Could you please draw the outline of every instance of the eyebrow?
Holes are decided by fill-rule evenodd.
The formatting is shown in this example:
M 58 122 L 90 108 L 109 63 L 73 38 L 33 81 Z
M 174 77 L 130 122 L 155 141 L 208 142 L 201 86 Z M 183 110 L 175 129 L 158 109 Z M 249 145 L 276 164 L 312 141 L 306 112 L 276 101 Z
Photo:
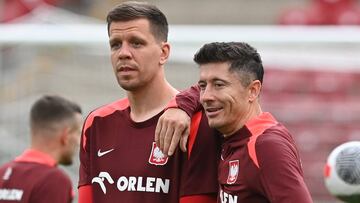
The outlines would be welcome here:
M 110 38 L 109 41 L 110 44 L 116 42 L 120 42 L 122 41 L 117 38 Z
M 127 40 L 131 42 L 134 41 L 139 41 L 143 43 L 147 42 L 145 41 L 147 40 L 144 40 L 144 38 L 137 36 L 129 36 Z M 113 37 L 109 39 L 109 43 L 119 42 L 123 41 L 123 38 Z

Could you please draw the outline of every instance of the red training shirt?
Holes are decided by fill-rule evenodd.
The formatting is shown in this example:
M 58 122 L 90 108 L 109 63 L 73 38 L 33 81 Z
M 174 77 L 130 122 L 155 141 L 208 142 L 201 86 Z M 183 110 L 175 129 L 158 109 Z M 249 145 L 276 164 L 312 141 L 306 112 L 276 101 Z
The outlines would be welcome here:
M 4 165 L 0 168 L 0 203 L 71 203 L 74 195 L 71 181 L 68 176 L 64 174 L 61 170 L 56 167 L 56 162 L 48 155 L 36 150 L 31 149 L 27 150 L 14 160 Z
M 262 113 L 261 115 L 249 121 L 239 130 L 235 134 L 231 135 L 224 140 L 219 168 L 219 177 L 220 189 L 218 202 L 225 203 L 239 203 L 243 202 L 250 203 L 311 203 L 312 201 L 309 193 L 304 181 L 300 158 L 293 139 L 286 128 L 275 120 L 270 113 Z
M 217 168 L 219 153 L 218 138 L 208 126 L 206 117 L 201 113 L 196 114 L 192 120 L 192 133 L 189 140 L 188 153 L 183 153 L 179 150 L 175 152 L 173 156 L 167 158 L 156 146 L 154 140 L 154 134 L 157 122 L 162 112 L 155 116 L 143 122 L 135 122 L 131 120 L 129 103 L 127 99 L 123 99 L 102 107 L 90 113 L 85 122 L 81 141 L 80 160 L 80 171 L 79 188 L 91 186 L 92 198 L 93 202 L 120 202 L 143 203 L 174 203 L 179 202 L 180 197 L 202 195 L 216 195 L 218 190 L 217 179 Z

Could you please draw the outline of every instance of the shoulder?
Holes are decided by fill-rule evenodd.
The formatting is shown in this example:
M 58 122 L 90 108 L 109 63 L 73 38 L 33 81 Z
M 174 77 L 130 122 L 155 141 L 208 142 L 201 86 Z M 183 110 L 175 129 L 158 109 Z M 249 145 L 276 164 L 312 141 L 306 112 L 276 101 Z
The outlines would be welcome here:
M 120 110 L 120 111 L 125 109 L 129 106 L 129 102 L 127 98 L 123 98 L 123 99 L 118 100 L 114 102 L 107 104 L 98 108 L 94 110 L 89 113 L 88 118 L 91 117 L 97 117 L 95 116 L 103 117 L 113 113 L 114 112 Z
M 2 165 L 0 165 L 0 172 L 7 169 L 11 164 L 12 166 L 13 161 L 14 160 L 10 161 L 6 163 L 5 163 Z
M 63 171 L 57 167 L 52 167 L 43 172 L 44 176 L 43 176 L 48 182 L 50 178 L 51 179 L 53 179 L 49 181 L 57 182 L 59 185 L 59 183 L 66 184 L 71 184 L 71 181 L 69 176 Z
M 13 161 L 9 161 L 11 162 L 8 162 L 2 165 L 0 165 L 0 188 L 1 186 L 1 182 L 7 179 L 8 179 L 11 174 L 13 169 L 12 168 L 11 166 L 13 165 Z
M 259 159 L 260 165 L 273 164 L 277 163 L 278 164 L 282 163 L 287 164 L 291 162 L 297 163 L 298 158 L 298 152 L 293 139 L 288 130 L 281 124 L 276 124 L 278 125 L 272 127 L 268 129 L 260 136 L 258 138 L 255 146 L 257 155 Z
M 85 123 L 84 128 L 86 129 L 90 126 L 91 126 L 93 122 L 95 117 L 105 117 L 112 114 L 116 111 L 120 111 L 124 110 L 129 106 L 129 102 L 127 98 L 123 98 L 123 99 L 118 100 L 109 104 L 102 106 L 90 112 L 85 121 Z
M 292 147 L 295 145 L 292 135 L 289 132 L 281 123 L 279 123 L 265 130 L 258 138 L 256 144 L 257 147 L 268 148 L 267 150 L 282 149 Z
M 38 177 L 38 182 L 34 186 L 31 196 L 31 202 L 59 202 L 71 202 L 71 199 L 73 199 L 73 191 L 72 182 L 70 178 L 60 169 L 56 167 L 48 168 Z
M 71 188 L 72 186 L 72 182 L 68 175 L 65 174 L 62 170 L 57 167 L 52 167 L 45 165 L 40 164 L 36 164 L 36 167 L 35 164 L 32 170 L 31 169 L 33 184 L 34 182 L 34 187 L 38 189 L 42 189 L 49 190 L 50 188 L 57 187 L 61 185 L 61 188 Z

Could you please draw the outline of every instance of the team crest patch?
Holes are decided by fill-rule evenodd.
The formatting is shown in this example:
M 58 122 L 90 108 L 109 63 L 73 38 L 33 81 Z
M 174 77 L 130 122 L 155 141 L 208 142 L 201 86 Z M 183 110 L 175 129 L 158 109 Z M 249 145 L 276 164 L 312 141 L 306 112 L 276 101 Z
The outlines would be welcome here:
M 159 147 L 156 146 L 156 142 L 153 142 L 152 144 L 152 148 L 151 153 L 149 159 L 149 163 L 155 165 L 164 165 L 166 164 L 168 160 L 168 156 L 165 156 L 162 152 Z
M 229 161 L 229 172 L 227 180 L 227 184 L 234 184 L 236 181 L 238 176 L 239 166 L 239 160 L 231 160 L 233 161 Z

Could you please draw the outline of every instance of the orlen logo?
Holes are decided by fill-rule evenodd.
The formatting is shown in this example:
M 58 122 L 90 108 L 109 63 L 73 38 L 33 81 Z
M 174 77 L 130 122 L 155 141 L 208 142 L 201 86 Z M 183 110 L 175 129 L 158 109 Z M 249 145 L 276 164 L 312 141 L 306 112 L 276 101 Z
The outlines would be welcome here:
M 165 179 L 153 177 L 129 176 L 130 177 L 122 176 L 117 179 L 116 184 L 117 189 L 122 192 L 125 191 L 151 192 L 158 193 L 167 193 L 169 192 L 170 184 L 170 179 Z M 92 183 L 98 183 L 100 186 L 104 194 L 106 194 L 105 179 L 109 184 L 114 184 L 115 182 L 111 177 L 109 173 L 105 172 L 100 172 L 98 177 L 94 177 L 92 180 Z
M 95 182 L 99 184 L 104 194 L 106 194 L 106 188 L 104 182 L 105 180 L 105 178 L 108 183 L 113 184 L 114 182 L 114 181 L 111 177 L 109 173 L 105 172 L 100 172 L 98 177 L 95 177 L 92 179 L 92 183 L 96 183 Z

